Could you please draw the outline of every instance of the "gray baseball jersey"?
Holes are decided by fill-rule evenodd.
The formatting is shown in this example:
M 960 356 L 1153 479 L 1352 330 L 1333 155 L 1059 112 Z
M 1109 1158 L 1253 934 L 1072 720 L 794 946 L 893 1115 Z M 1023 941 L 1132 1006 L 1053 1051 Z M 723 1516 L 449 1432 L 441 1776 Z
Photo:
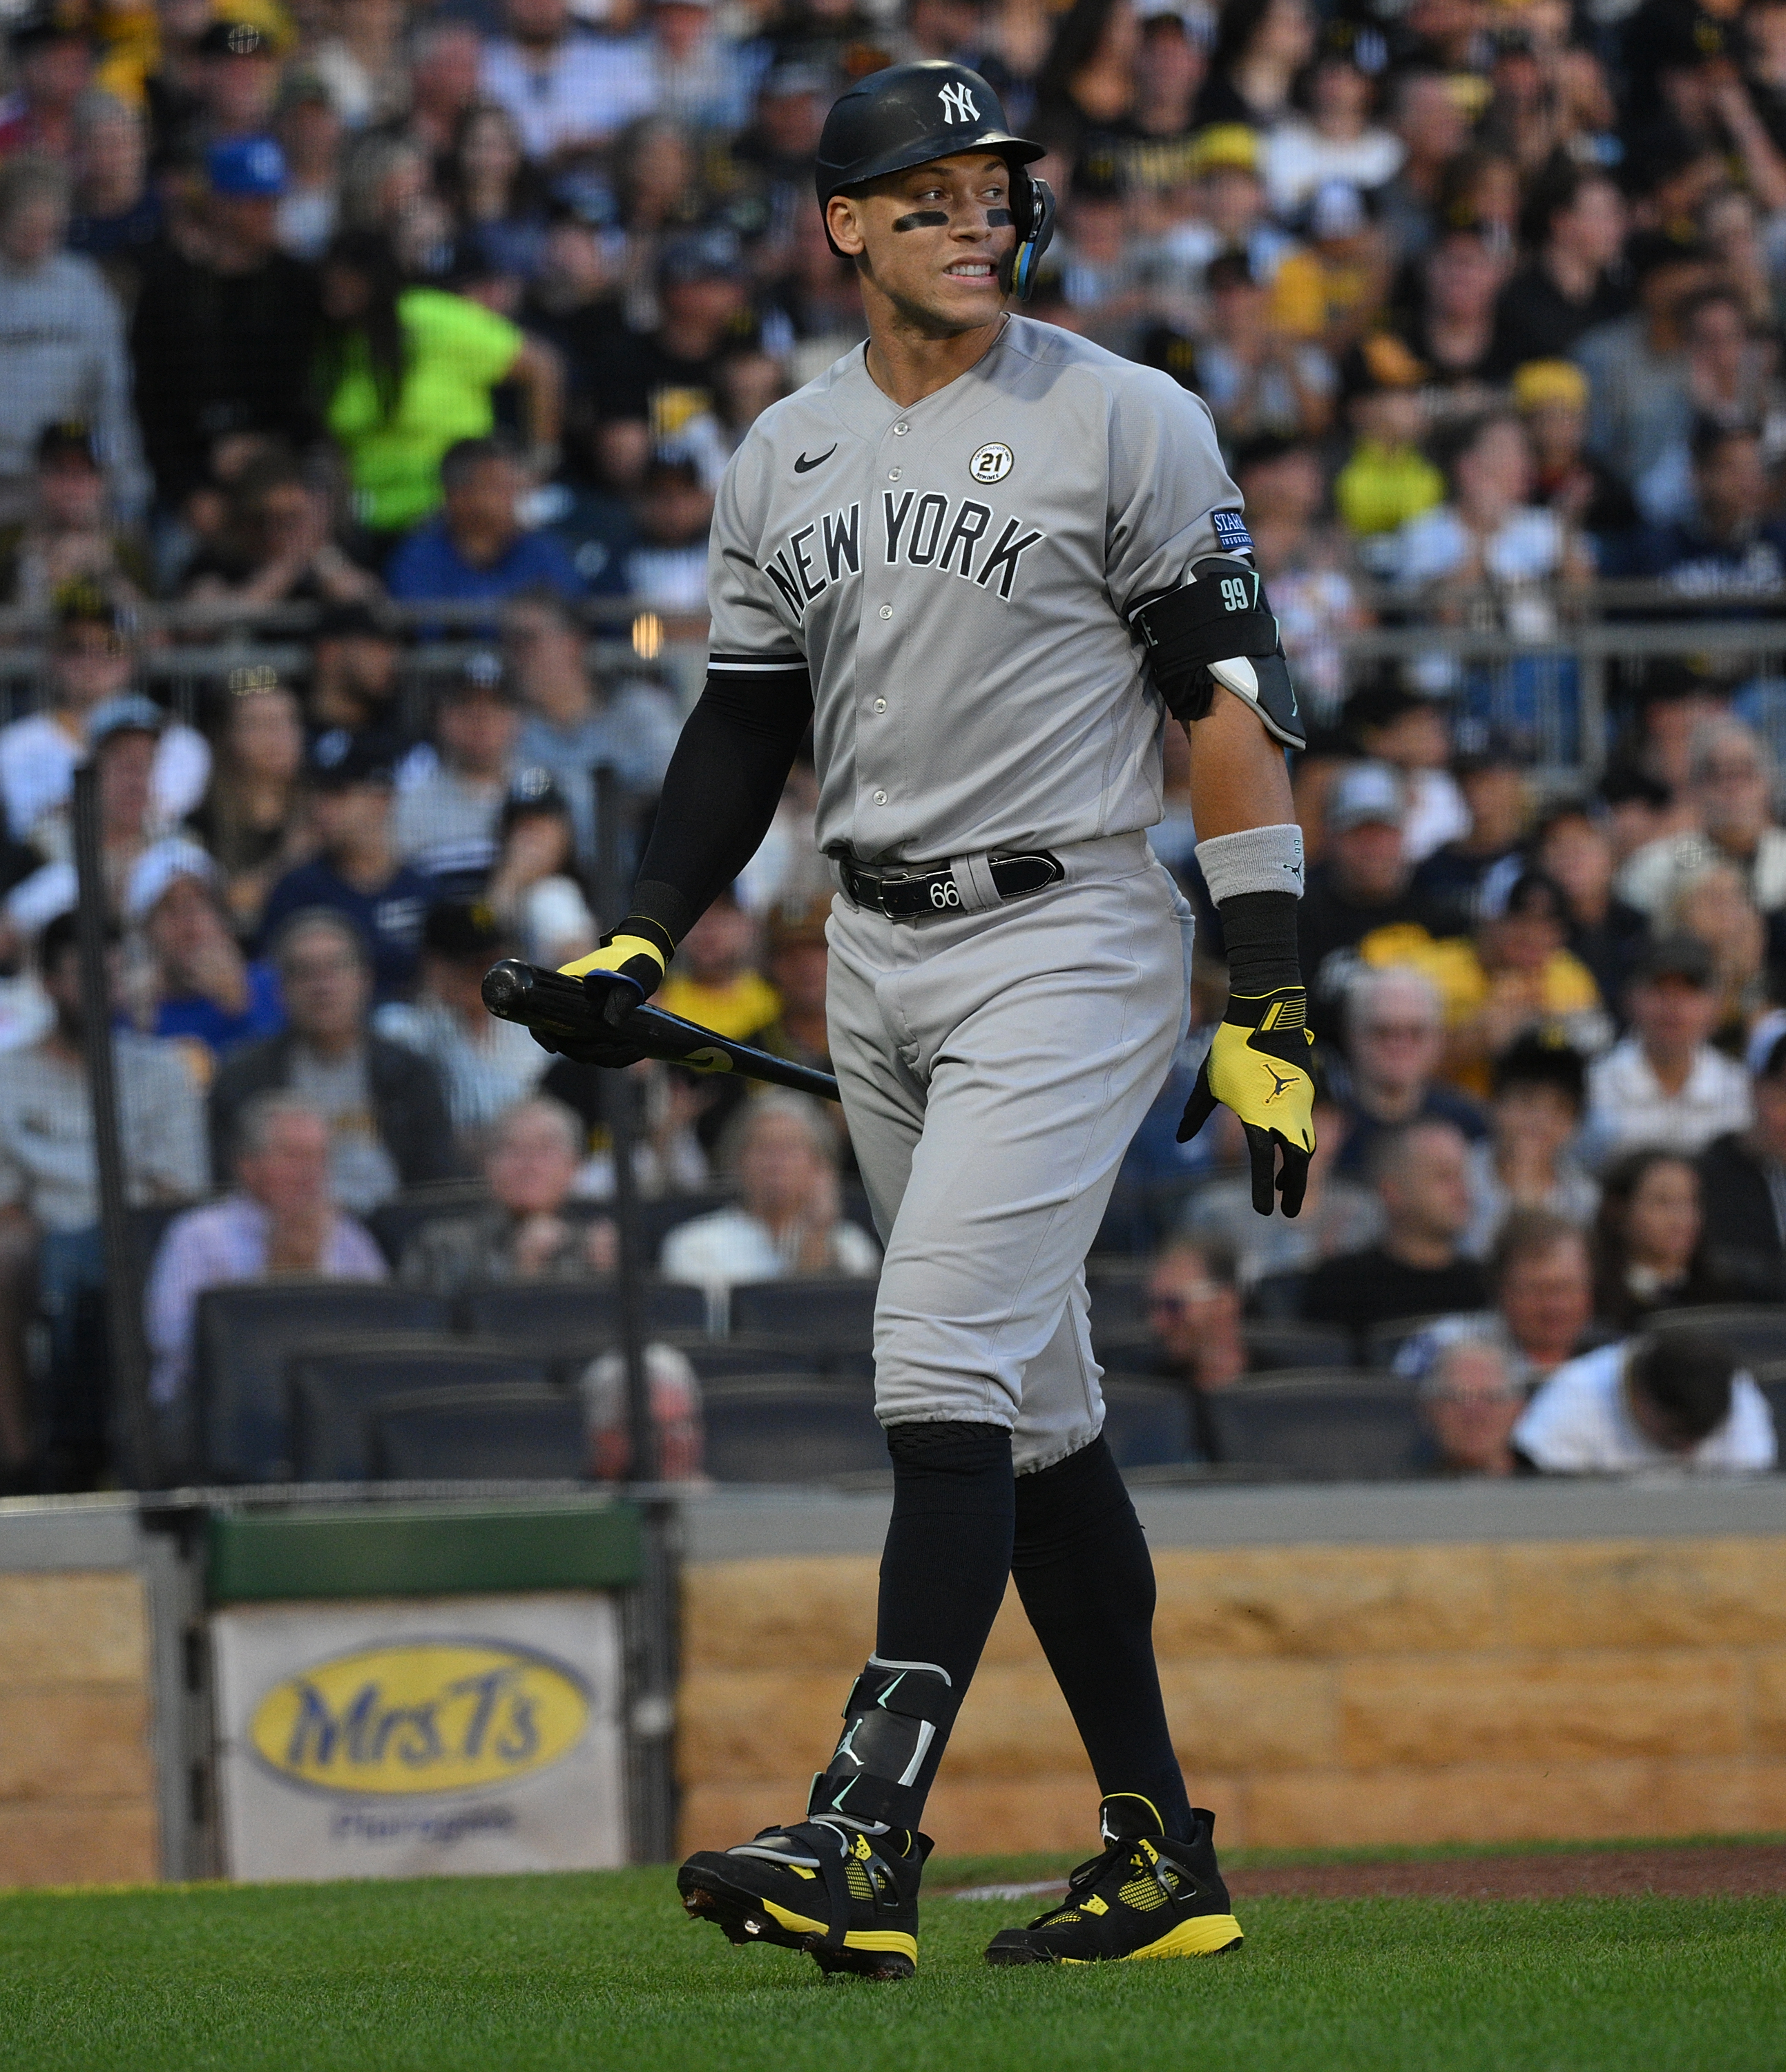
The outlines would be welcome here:
M 860 859 L 920 861 L 1031 844 L 1062 845 L 1147 828 L 1161 816 L 1160 706 L 1125 616 L 1134 603 L 1178 584 L 1202 555 L 1250 550 L 1238 491 L 1222 466 L 1208 409 L 1170 379 L 1055 327 L 1016 316 L 980 363 L 944 388 L 904 409 L 871 380 L 861 347 L 759 418 L 729 467 L 717 501 L 708 564 L 713 673 L 809 668 L 815 695 L 820 847 L 848 846 Z

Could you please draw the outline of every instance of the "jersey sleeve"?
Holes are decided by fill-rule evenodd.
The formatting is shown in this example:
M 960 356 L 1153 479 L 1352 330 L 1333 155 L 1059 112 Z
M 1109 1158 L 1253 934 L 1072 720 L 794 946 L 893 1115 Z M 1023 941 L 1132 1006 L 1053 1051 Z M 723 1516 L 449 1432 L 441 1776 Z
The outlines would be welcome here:
M 752 524 L 747 510 L 753 479 L 763 463 L 757 440 L 749 438 L 725 470 L 716 500 L 709 542 L 708 579 L 710 627 L 708 670 L 710 677 L 743 691 L 759 684 L 766 689 L 792 690 L 810 683 L 807 660 L 774 586 L 757 564 L 761 526 Z
M 1112 600 L 1123 617 L 1148 598 L 1180 586 L 1196 560 L 1209 554 L 1251 553 L 1251 542 L 1242 519 L 1242 497 L 1223 465 L 1212 417 L 1202 400 L 1154 370 L 1138 369 L 1113 394 L 1108 419 L 1109 455 L 1106 525 L 1106 578 Z

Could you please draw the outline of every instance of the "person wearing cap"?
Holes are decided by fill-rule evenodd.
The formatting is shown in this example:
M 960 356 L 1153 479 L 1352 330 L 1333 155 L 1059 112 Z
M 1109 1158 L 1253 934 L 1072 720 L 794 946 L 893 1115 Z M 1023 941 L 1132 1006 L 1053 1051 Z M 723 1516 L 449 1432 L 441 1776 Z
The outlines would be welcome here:
M 576 873 L 574 828 L 569 804 L 545 769 L 536 766 L 519 767 L 499 823 L 497 853 L 483 901 L 524 961 L 555 970 L 596 948 L 601 935 Z
M 445 1090 L 461 1165 L 474 1165 L 488 1128 L 496 1117 L 532 1092 L 549 1061 L 525 1028 L 491 1015 L 482 1001 L 480 984 L 492 964 L 515 952 L 491 908 L 482 902 L 442 901 L 429 908 L 422 933 L 420 987 L 414 1001 L 387 1004 L 373 1016 L 372 1027 L 380 1036 L 405 1046 L 431 1062 Z
M 1317 187 L 1308 209 L 1309 244 L 1286 257 L 1272 284 L 1271 315 L 1275 324 L 1290 336 L 1316 343 L 1331 356 L 1342 354 L 1380 311 L 1390 285 L 1390 270 L 1382 240 L 1374 229 L 1358 189 L 1343 180 L 1328 180 Z
M 1394 666 L 1351 693 L 1341 714 L 1344 731 L 1365 758 L 1391 768 L 1402 781 L 1405 804 L 1402 836 L 1407 856 L 1423 868 L 1435 852 L 1465 832 L 1470 824 L 1467 808 L 1447 767 L 1452 746 L 1449 713 L 1439 701 L 1406 688 Z
M 1401 779 L 1386 765 L 1365 763 L 1345 770 L 1328 791 L 1324 815 L 1326 848 L 1323 860 L 1309 869 L 1307 891 L 1298 908 L 1299 958 L 1309 985 L 1309 1022 L 1319 1037 L 1337 1034 L 1341 993 L 1362 941 L 1374 931 L 1407 930 L 1422 944 L 1429 940 L 1437 918 L 1429 902 L 1412 890 L 1413 870 L 1402 833 L 1407 801 Z
M 47 856 L 64 859 L 71 852 L 66 817 L 75 769 L 95 742 L 94 726 L 101 713 L 127 705 L 147 726 L 143 706 L 154 716 L 150 809 L 155 830 L 179 824 L 198 804 L 208 782 L 211 756 L 203 736 L 182 722 L 173 722 L 146 700 L 125 696 L 135 668 L 135 651 L 125 615 L 99 592 L 84 586 L 66 594 L 60 604 L 47 667 L 49 701 L 43 709 L 0 730 L 0 795 L 14 837 L 34 842 Z
M 25 1446 L 34 1443 L 39 1458 L 39 1487 L 68 1490 L 95 1486 L 107 1453 L 106 1350 L 89 1322 L 105 1282 L 75 916 L 68 911 L 50 921 L 38 944 L 38 973 L 55 1019 L 40 1041 L 0 1054 L 0 1463 L 18 1468 Z M 203 1195 L 209 1177 L 199 1091 L 176 1046 L 123 1027 L 113 1038 L 126 1200 L 133 1207 L 187 1202 Z M 47 1314 L 51 1331 L 48 1370 L 33 1420 L 28 1414 L 23 1338 L 28 1321 Z M 115 995 L 119 976 L 115 957 L 108 964 Z
M 634 117 L 652 112 L 655 81 L 648 47 L 628 38 L 596 38 L 573 20 L 568 0 L 507 0 L 506 35 L 492 39 L 486 47 L 482 76 L 482 94 L 509 110 L 530 158 L 544 162 L 603 145 Z
M 271 136 L 232 138 L 211 145 L 205 158 L 206 188 L 197 212 L 199 235 L 188 245 L 166 244 L 147 262 L 130 331 L 138 406 L 160 499 L 174 509 L 210 479 L 213 445 L 224 434 L 255 432 L 274 435 L 302 450 L 317 434 L 311 378 L 320 310 L 314 271 L 279 247 L 278 207 L 286 184 L 284 155 Z
M 1497 730 L 1488 730 L 1451 763 L 1451 777 L 1464 824 L 1461 831 L 1423 860 L 1414 876 L 1415 890 L 1430 900 L 1448 927 L 1464 933 L 1476 919 L 1483 896 L 1492 890 L 1502 894 L 1520 867 L 1519 853 L 1531 816 L 1525 758 L 1511 738 Z
M 1579 338 L 1570 356 L 1587 376 L 1589 386 L 1588 447 L 1620 479 L 1632 488 L 1660 458 L 1679 425 L 1685 373 L 1682 314 L 1688 300 L 1711 280 L 1714 257 L 1707 247 L 1679 243 L 1660 232 L 1644 232 L 1630 240 L 1627 257 L 1636 282 L 1636 306 L 1629 314 L 1597 326 Z
M 435 713 L 433 763 L 401 785 L 392 821 L 392 843 L 398 857 L 437 881 L 438 896 L 480 894 L 495 860 L 497 825 L 515 776 L 515 744 L 519 721 L 514 692 L 499 656 L 482 651 L 442 685 Z
M 511 449 L 498 438 L 463 439 L 447 449 L 438 465 L 443 508 L 402 541 L 385 571 L 391 595 L 400 602 L 500 601 L 535 590 L 573 599 L 581 596 L 584 586 L 569 554 L 556 534 L 546 528 L 524 528 L 519 508 L 528 479 Z
M 1443 502 L 1445 479 L 1421 447 L 1426 419 L 1422 393 L 1430 372 L 1398 336 L 1381 331 L 1365 339 L 1345 356 L 1340 370 L 1346 413 L 1354 434 L 1351 450 L 1334 481 L 1334 504 L 1347 529 L 1359 541 L 1362 557 L 1380 568 L 1403 523 Z
M 393 782 L 390 765 L 375 745 L 338 731 L 324 734 L 311 746 L 307 767 L 311 829 L 318 853 L 280 877 L 266 898 L 259 940 L 269 944 L 295 915 L 323 909 L 342 915 L 368 947 L 375 999 L 382 1001 L 407 996 L 415 980 L 423 918 L 438 891 L 432 879 L 396 859 L 390 839 Z
M 655 439 L 674 435 L 692 420 L 716 409 L 720 364 L 726 355 L 751 342 L 756 327 L 749 309 L 749 272 L 736 232 L 722 225 L 675 236 L 664 246 L 658 266 L 659 324 L 649 332 L 615 331 L 585 370 L 586 386 L 601 421 L 622 421 L 646 428 Z
M 1521 236 L 1532 256 L 1505 284 L 1497 298 L 1489 371 L 1503 380 L 1528 362 L 1563 361 L 1585 333 L 1623 314 L 1629 301 L 1618 271 L 1627 226 L 1627 208 L 1616 183 L 1601 166 L 1566 162 L 1545 170 L 1533 187 L 1521 216 Z
M 1316 438 L 1326 427 L 1331 413 L 1332 368 L 1318 347 L 1291 337 L 1271 320 L 1271 296 L 1244 252 L 1231 250 L 1213 259 L 1204 276 L 1209 308 L 1206 336 L 1194 347 L 1195 388 L 1209 405 L 1224 438 L 1231 442 L 1267 433 L 1288 438 Z
M 6 37 L 14 88 L 0 103 L 0 160 L 27 155 L 68 166 L 74 156 L 76 106 L 92 79 L 93 50 L 83 7 L 47 2 L 14 18 Z
M 244 957 L 225 916 L 217 865 L 205 851 L 187 840 L 173 837 L 153 845 L 136 859 L 125 879 L 122 913 L 126 927 L 138 931 L 151 964 L 151 1034 L 192 1046 L 197 1053 L 195 1077 L 207 1081 L 218 1059 L 238 1043 L 276 1034 L 285 1025 L 277 979 L 270 966 Z
M 1655 942 L 1639 966 L 1627 994 L 1631 1032 L 1590 1067 L 1588 1120 L 1584 1158 L 1602 1165 L 1626 1149 L 1648 1147 L 1671 1150 L 1691 1159 L 1718 1137 L 1749 1128 L 1754 1116 L 1748 1077 L 1739 1064 L 1711 1046 L 1709 1038 L 1722 1010 L 1710 952 L 1691 937 L 1676 936 Z
M 1367 194 L 1394 177 L 1406 154 L 1401 140 L 1373 121 L 1375 88 L 1373 76 L 1361 61 L 1364 32 L 1351 22 L 1335 18 L 1324 26 L 1324 47 L 1297 89 L 1297 102 L 1308 112 L 1291 114 L 1271 129 L 1265 139 L 1262 162 L 1271 201 L 1279 214 L 1287 216 L 1305 204 L 1324 181 L 1341 180 Z
M 139 605 L 150 579 L 147 560 L 138 535 L 109 522 L 109 485 L 91 430 L 83 421 L 72 421 L 46 427 L 36 444 L 34 506 L 24 524 L 0 533 L 0 601 L 47 615 L 54 611 L 56 596 L 75 585 L 92 586 L 117 608 Z
M 1534 462 L 1532 503 L 1551 512 L 1589 536 L 1603 571 L 1620 564 L 1628 536 L 1638 524 L 1638 512 L 1628 487 L 1586 449 L 1588 386 L 1586 376 L 1570 360 L 1557 359 L 1534 360 L 1520 365 L 1513 374 L 1512 396 L 1531 445 Z
M 36 447 L 47 427 L 78 418 L 87 424 L 108 473 L 114 516 L 128 523 L 142 513 L 148 487 L 131 394 L 130 370 L 118 303 L 92 260 L 64 249 L 71 206 L 71 184 L 60 166 L 23 157 L 0 166 L 0 294 L 6 319 L 0 336 L 0 391 L 6 399 L 0 417 L 0 524 L 26 521 L 35 502 Z
M 339 732 L 355 737 L 394 767 L 410 745 L 400 715 L 402 642 L 390 619 L 365 601 L 354 601 L 325 608 L 317 618 L 311 650 L 311 675 L 305 703 L 305 717 L 314 737 Z
M 1569 916 L 1562 891 L 1539 873 L 1528 869 L 1491 889 L 1483 901 L 1474 931 L 1473 955 L 1448 995 L 1448 1074 L 1453 1083 L 1478 1098 L 1487 1096 L 1493 1083 L 1494 1061 L 1515 1042 L 1529 1038 L 1566 1044 L 1588 1057 L 1608 1047 L 1615 1034 L 1592 975 L 1566 948 Z

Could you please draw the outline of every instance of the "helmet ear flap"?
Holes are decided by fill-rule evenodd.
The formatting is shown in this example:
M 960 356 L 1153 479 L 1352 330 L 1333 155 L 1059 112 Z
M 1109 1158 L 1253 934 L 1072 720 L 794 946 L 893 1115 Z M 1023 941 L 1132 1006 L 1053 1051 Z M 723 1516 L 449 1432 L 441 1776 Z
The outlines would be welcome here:
M 1033 291 L 1040 263 L 1052 240 L 1055 225 L 1056 201 L 1049 183 L 1024 171 L 1013 167 L 1013 199 L 1020 206 L 1013 213 L 1017 217 L 1018 241 L 1011 261 L 1009 289 L 1020 300 L 1028 301 Z

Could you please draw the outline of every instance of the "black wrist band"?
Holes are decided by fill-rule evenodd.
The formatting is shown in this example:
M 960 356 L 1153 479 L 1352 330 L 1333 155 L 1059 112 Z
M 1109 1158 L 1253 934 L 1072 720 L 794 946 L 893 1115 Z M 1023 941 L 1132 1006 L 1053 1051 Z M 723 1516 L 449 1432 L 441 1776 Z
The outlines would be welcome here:
M 1234 894 L 1218 904 L 1227 947 L 1230 995 L 1254 997 L 1303 984 L 1298 950 L 1295 896 L 1287 892 L 1265 891 Z
M 633 935 L 647 941 L 659 950 L 667 963 L 675 952 L 676 942 L 659 922 L 635 909 L 629 913 L 613 931 L 613 935 Z

